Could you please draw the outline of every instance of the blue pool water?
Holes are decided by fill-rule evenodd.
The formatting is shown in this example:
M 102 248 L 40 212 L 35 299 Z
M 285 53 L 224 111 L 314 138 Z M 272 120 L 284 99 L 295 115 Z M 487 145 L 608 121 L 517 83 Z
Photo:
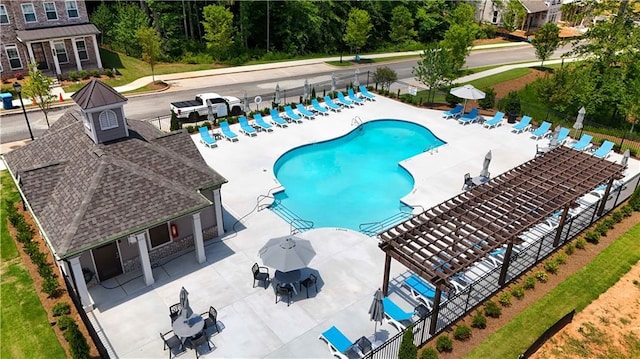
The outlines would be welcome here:
M 413 189 L 414 180 L 411 175 L 398 163 L 415 155 L 444 144 L 426 128 L 411 122 L 396 120 L 375 120 L 363 124 L 344 136 L 327 141 L 303 146 L 288 151 L 277 160 L 274 166 L 274 173 L 279 182 L 284 186 L 285 190 L 275 194 L 276 200 L 271 208 L 277 212 L 283 206 L 298 217 L 314 223 L 314 228 L 323 227 L 337 227 L 359 230 L 360 224 L 383 221 L 407 209 L 399 200 Z

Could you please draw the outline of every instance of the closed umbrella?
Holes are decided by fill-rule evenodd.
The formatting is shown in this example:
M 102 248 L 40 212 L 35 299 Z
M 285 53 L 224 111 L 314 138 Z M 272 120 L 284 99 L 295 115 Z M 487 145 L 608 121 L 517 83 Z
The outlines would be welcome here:
M 214 123 L 215 123 L 215 117 L 212 104 L 209 98 L 207 101 L 206 99 L 207 109 L 207 118 L 209 122 Z
M 264 265 L 271 267 L 282 272 L 288 272 L 306 267 L 314 257 L 316 253 L 312 246 L 310 241 L 292 235 L 270 239 L 259 251 L 259 255 Z
M 375 322 L 374 329 L 374 341 L 376 340 L 377 328 L 377 324 L 378 322 L 382 323 L 384 316 L 384 305 L 382 300 L 383 296 L 380 288 L 374 293 L 373 300 L 369 309 L 370 320 Z
M 490 175 L 488 169 L 490 163 L 492 158 L 492 154 L 490 150 L 486 155 L 483 163 L 483 167 L 481 173 L 480 172 L 480 177 L 483 177 L 488 178 Z
M 193 311 L 190 306 L 188 297 L 189 293 L 187 291 L 184 287 L 182 287 L 180 293 L 180 303 L 181 307 L 180 311 L 179 316 L 185 320 L 187 320 L 193 313 Z
M 582 134 L 583 124 L 584 118 L 586 113 L 586 109 L 583 107 L 582 106 L 578 112 L 578 117 L 577 115 L 576 120 L 573 126 L 573 128 L 577 130 L 581 130 L 580 133 L 581 134 Z
M 621 165 L 626 168 L 628 166 L 628 162 L 630 155 L 630 150 L 628 149 L 626 149 L 624 153 L 621 161 Z
M 309 84 L 307 79 L 305 79 L 304 86 L 304 90 L 303 99 L 306 100 L 309 98 Z
M 359 76 L 360 72 L 358 68 L 355 71 L 355 75 L 354 84 L 353 84 L 356 88 L 360 86 L 359 80 Z
M 465 100 L 464 106 L 463 110 L 466 111 L 466 104 L 468 99 L 475 100 L 482 99 L 485 97 L 485 93 L 475 88 L 473 85 L 468 84 L 460 87 L 451 88 L 450 93 L 460 98 L 466 99 Z
M 274 102 L 279 104 L 280 100 L 280 89 L 279 82 L 276 86 L 275 93 L 275 97 Z
M 558 147 L 559 143 L 558 144 L 558 139 L 560 128 L 560 126 L 557 126 L 554 131 L 552 135 L 552 138 L 549 145 L 550 148 L 553 149 L 557 147 Z
M 336 91 L 337 85 L 337 81 L 335 73 L 332 73 L 331 78 L 331 91 L 334 92 Z
M 244 112 L 249 112 L 250 110 L 249 105 L 249 101 L 247 92 L 245 89 L 243 97 Z

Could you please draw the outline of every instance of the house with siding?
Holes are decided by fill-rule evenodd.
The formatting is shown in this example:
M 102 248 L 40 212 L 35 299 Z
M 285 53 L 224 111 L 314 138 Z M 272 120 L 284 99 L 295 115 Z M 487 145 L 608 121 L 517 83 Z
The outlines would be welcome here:
M 85 2 L 80 0 L 25 1 L 21 0 L 3 1 L 0 5 L 0 37 L 2 56 L 0 56 L 0 71 L 3 79 L 15 77 L 19 74 L 26 75 L 29 70 L 29 64 L 33 62 L 37 63 L 39 69 L 49 76 L 53 77 L 72 71 L 99 69 L 103 67 L 99 52 L 97 38 L 100 33 L 96 26 L 90 23 Z
M 557 24 L 561 19 L 561 13 L 560 8 L 562 4 L 562 0 L 518 0 L 526 11 L 525 19 L 520 29 L 527 32 L 535 31 L 547 22 L 551 22 Z M 477 18 L 481 21 L 493 24 L 498 26 L 502 26 L 502 14 L 510 0 L 483 0 L 479 2 L 476 2 Z
M 85 309 L 92 310 L 94 303 L 87 289 L 91 285 L 125 273 L 141 273 L 147 286 L 154 283 L 152 268 L 159 262 L 194 251 L 194 261 L 202 264 L 205 260 L 204 241 L 222 235 L 224 231 L 220 190 L 226 179 L 209 167 L 201 156 L 189 134 L 182 130 L 164 134 L 148 122 L 126 119 L 123 107 L 127 99 L 109 86 L 95 79 L 71 96 L 80 109 L 67 111 L 45 134 L 34 141 L 5 155 L 4 159 L 26 206 L 33 216 L 43 237 L 52 251 L 63 275 L 68 276 Z

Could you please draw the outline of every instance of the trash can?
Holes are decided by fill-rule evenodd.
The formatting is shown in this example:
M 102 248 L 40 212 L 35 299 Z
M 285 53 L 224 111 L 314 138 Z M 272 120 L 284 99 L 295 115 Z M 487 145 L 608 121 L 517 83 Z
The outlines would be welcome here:
M 0 98 L 2 99 L 2 103 L 3 109 L 8 110 L 13 108 L 13 102 L 12 104 L 13 98 L 13 97 L 11 93 L 0 93 Z

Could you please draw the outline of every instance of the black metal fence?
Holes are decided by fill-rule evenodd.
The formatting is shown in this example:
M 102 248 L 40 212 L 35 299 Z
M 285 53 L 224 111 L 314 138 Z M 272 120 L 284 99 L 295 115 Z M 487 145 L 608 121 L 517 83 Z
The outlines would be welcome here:
M 620 204 L 627 200 L 640 184 L 640 175 L 636 175 L 624 184 L 612 190 L 607 198 L 602 198 L 585 206 L 583 210 L 572 217 L 568 217 L 563 227 L 552 230 L 532 238 L 517 246 L 517 253 L 512 256 L 508 264 L 506 281 L 504 285 L 499 285 L 500 266 L 486 273 L 463 290 L 449 296 L 439 305 L 434 334 L 429 333 L 434 310 L 427 316 L 416 321 L 413 326 L 414 334 L 414 342 L 417 346 L 421 346 L 472 311 L 486 300 L 507 286 L 516 279 L 557 251 L 583 231 L 599 220 Z M 404 332 L 400 332 L 367 354 L 364 358 L 393 358 L 397 357 Z M 605 203 L 602 215 L 597 215 L 603 200 Z M 553 246 L 559 229 L 560 233 L 558 245 Z

